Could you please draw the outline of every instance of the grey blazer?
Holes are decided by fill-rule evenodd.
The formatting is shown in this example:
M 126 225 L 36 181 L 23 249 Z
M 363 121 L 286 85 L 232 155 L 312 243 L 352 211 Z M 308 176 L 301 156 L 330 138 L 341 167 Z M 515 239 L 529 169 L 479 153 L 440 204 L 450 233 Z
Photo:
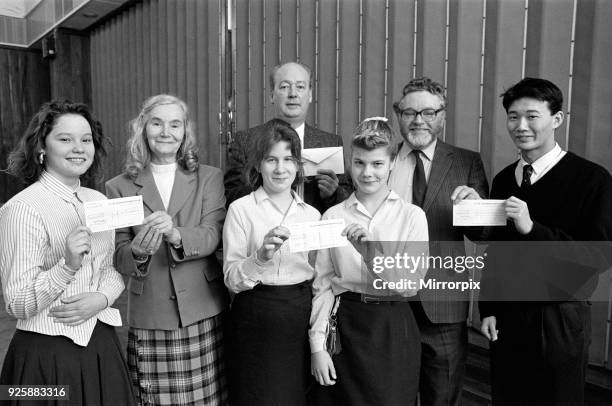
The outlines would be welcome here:
M 452 221 L 452 202 L 450 198 L 453 191 L 457 186 L 466 185 L 475 189 L 482 198 L 489 198 L 489 188 L 481 157 L 477 152 L 456 147 L 438 140 L 435 151 L 423 206 L 427 218 L 430 243 L 430 255 L 451 256 L 465 256 L 464 236 L 472 231 L 477 235 L 480 230 L 471 229 L 464 227 L 454 227 Z M 469 302 L 469 291 L 462 292 L 449 290 L 424 289 L 419 292 L 425 312 L 430 320 L 435 323 L 455 323 L 467 320 Z M 467 271 L 460 273 L 451 269 L 447 270 L 428 271 L 426 278 L 433 278 L 439 281 L 467 281 L 469 276 Z
M 226 214 L 223 181 L 223 175 L 220 169 L 201 164 L 196 172 L 188 172 L 179 167 L 176 172 L 168 212 L 181 235 L 183 248 L 177 250 L 164 241 L 159 249 L 150 259 L 144 268 L 139 271 L 133 259 L 130 245 L 140 226 L 117 229 L 116 236 L 115 265 L 121 273 L 128 276 L 128 322 L 131 327 L 150 329 L 171 330 L 190 325 L 205 318 L 215 316 L 228 307 L 228 295 L 223 283 L 222 269 L 214 253 L 220 244 L 223 222 Z M 156 211 L 165 210 L 150 170 L 147 166 L 134 181 L 124 173 L 106 182 L 107 197 L 112 198 L 142 195 L 145 217 Z

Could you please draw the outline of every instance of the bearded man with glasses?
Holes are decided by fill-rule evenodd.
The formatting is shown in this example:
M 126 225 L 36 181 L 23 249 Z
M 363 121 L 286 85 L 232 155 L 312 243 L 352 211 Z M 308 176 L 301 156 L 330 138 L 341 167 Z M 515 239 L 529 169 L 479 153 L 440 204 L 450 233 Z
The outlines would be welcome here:
M 412 79 L 403 89 L 401 100 L 393 104 L 403 139 L 389 181 L 390 187 L 407 201 L 419 206 L 426 212 L 430 239 L 430 256 L 465 256 L 464 235 L 479 236 L 480 230 L 453 226 L 452 217 L 453 201 L 475 198 L 487 198 L 489 189 L 481 158 L 478 153 L 449 145 L 438 138 L 443 132 L 445 120 L 446 99 L 443 86 L 426 77 Z M 469 302 L 469 291 L 422 289 L 412 307 L 421 333 L 422 352 L 420 382 L 420 397 L 422 405 L 459 405 L 467 355 L 467 321 Z M 469 273 L 461 269 L 438 269 L 430 265 L 426 278 L 438 281 L 469 281 Z

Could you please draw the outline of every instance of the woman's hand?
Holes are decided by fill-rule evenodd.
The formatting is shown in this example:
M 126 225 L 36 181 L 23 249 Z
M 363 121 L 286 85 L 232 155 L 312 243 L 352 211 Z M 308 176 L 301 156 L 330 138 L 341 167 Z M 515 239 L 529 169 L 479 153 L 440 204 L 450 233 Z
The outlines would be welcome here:
M 315 378 L 317 382 L 321 385 L 326 386 L 334 385 L 337 378 L 335 368 L 331 357 L 327 351 L 321 351 L 311 354 L 311 373 Z
M 368 232 L 364 227 L 355 223 L 353 223 L 345 227 L 341 234 L 346 237 L 353 246 L 361 255 L 365 259 L 367 259 L 368 242 L 370 239 Z
M 97 314 L 108 306 L 108 301 L 105 295 L 99 292 L 85 292 L 67 298 L 61 299 L 62 305 L 56 306 L 50 309 L 48 316 L 54 318 L 54 322 L 65 324 L 71 326 L 76 326 L 81 324 Z
M 131 247 L 133 255 L 139 257 L 144 257 L 152 255 L 157 252 L 163 239 L 163 235 L 162 233 L 145 224 L 132 240 Z
M 145 226 L 149 226 L 155 230 L 163 235 L 169 243 L 177 245 L 181 242 L 181 238 L 180 234 L 173 224 L 172 219 L 168 213 L 164 211 L 158 211 L 153 213 L 144 219 L 143 224 Z
M 257 250 L 257 258 L 264 262 L 271 260 L 274 254 L 290 236 L 290 232 L 287 228 L 282 226 L 279 226 L 272 229 L 264 236 L 264 240 L 261 247 Z
M 66 245 L 64 255 L 65 262 L 68 267 L 76 271 L 80 269 L 84 255 L 90 252 L 91 246 L 91 232 L 89 228 L 85 226 L 78 226 L 66 237 Z

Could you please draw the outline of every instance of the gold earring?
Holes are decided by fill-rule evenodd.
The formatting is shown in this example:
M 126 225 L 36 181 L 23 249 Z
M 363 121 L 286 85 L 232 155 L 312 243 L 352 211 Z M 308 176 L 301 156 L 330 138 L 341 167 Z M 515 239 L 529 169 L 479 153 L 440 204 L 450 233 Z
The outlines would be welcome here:
M 38 159 L 39 163 L 41 166 L 44 165 L 44 161 L 45 153 L 44 151 L 41 151 L 38 156 Z

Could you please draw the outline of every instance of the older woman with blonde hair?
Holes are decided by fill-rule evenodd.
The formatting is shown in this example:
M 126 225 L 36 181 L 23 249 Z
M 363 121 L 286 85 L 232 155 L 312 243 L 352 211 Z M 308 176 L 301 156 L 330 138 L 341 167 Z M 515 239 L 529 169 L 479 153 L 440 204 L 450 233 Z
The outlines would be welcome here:
M 107 195 L 112 198 L 142 195 L 145 217 L 142 225 L 116 230 L 115 262 L 118 270 L 129 277 L 128 318 L 129 329 L 128 348 L 128 363 L 132 381 L 135 385 L 139 403 L 177 405 L 200 404 L 225 404 L 227 399 L 223 347 L 223 313 L 228 305 L 228 296 L 223 283 L 222 270 L 214 254 L 221 241 L 221 232 L 225 214 L 225 203 L 222 172 L 217 168 L 198 164 L 194 127 L 186 104 L 177 97 L 161 94 L 146 99 L 138 116 L 132 121 L 125 171 L 106 183 Z

